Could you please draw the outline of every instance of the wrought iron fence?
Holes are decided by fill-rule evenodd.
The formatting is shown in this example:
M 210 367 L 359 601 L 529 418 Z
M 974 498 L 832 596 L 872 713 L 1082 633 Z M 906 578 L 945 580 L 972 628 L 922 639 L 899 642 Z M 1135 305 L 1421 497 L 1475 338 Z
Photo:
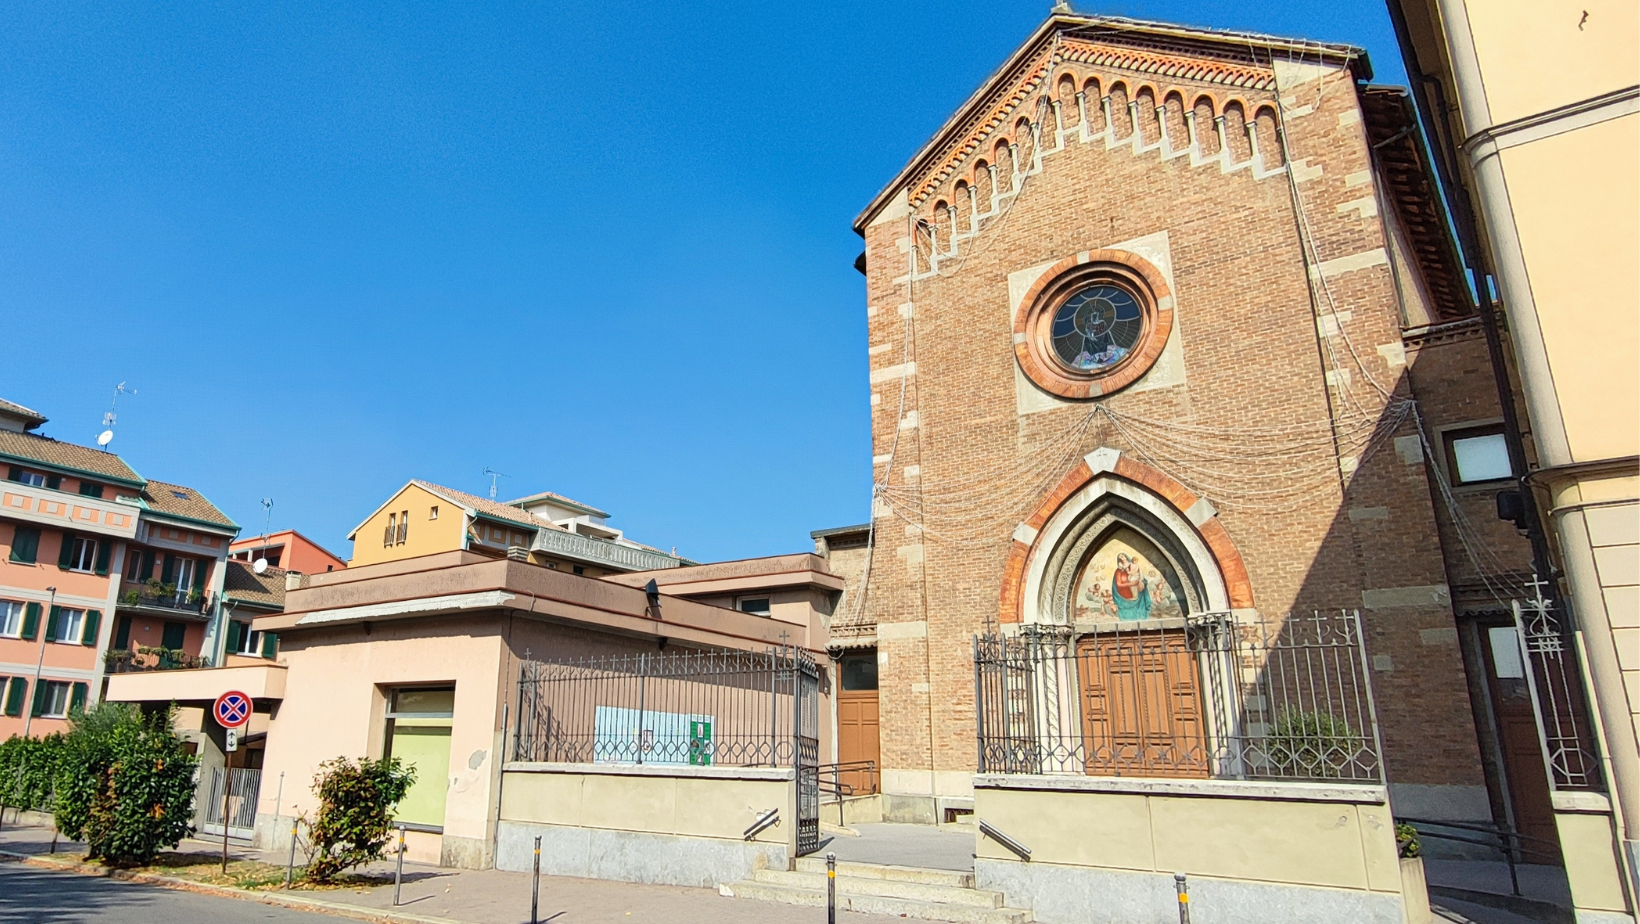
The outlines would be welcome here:
M 1239 621 L 1229 613 L 1207 613 L 1179 619 L 1103 625 L 1079 635 L 1069 626 L 1026 625 L 1014 638 L 995 633 L 975 638 L 974 654 L 980 772 L 1119 776 L 1382 782 L 1381 744 L 1357 611 L 1290 616 L 1276 623 Z
M 819 670 L 809 653 L 788 646 L 761 651 L 685 651 L 599 656 L 543 661 L 527 660 L 521 665 L 513 757 L 517 761 L 703 766 L 752 766 L 791 767 L 796 771 L 799 854 L 818 847 L 819 779 Z
M 1553 603 L 1542 596 L 1542 583 L 1534 580 L 1535 598 L 1528 601 L 1512 601 L 1513 615 L 1528 667 L 1525 671 L 1551 788 L 1567 790 L 1599 790 L 1604 787 L 1594 747 L 1581 675 L 1575 634 L 1555 615 Z

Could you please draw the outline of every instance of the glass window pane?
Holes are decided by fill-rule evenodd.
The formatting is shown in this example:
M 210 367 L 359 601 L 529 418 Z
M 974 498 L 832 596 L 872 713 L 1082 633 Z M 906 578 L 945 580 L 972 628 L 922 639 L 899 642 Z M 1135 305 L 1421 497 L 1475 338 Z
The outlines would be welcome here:
M 440 689 L 402 689 L 394 691 L 392 710 L 396 714 L 453 716 L 454 688 L 442 688 Z
M 847 655 L 841 661 L 841 686 L 844 691 L 873 690 L 878 689 L 877 660 L 875 654 Z
M 1452 440 L 1453 461 L 1459 483 L 1467 483 L 1511 478 L 1512 473 L 1505 441 L 1503 434 L 1489 434 Z
M 769 615 L 771 611 L 769 598 L 745 598 L 740 601 L 740 608 L 743 612 L 762 615 Z
M 1488 639 L 1491 650 L 1495 676 L 1500 679 L 1524 679 L 1525 671 L 1516 628 L 1512 626 L 1488 627 Z

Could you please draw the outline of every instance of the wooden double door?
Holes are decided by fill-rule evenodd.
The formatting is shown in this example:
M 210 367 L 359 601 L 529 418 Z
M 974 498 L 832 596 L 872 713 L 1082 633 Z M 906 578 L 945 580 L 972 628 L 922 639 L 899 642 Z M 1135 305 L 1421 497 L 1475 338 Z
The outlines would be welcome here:
M 1197 654 L 1190 650 L 1185 629 L 1169 630 L 1119 631 L 1081 639 L 1077 645 L 1077 666 L 1080 677 L 1086 773 L 1090 775 L 1186 778 L 1206 778 L 1210 771 Z

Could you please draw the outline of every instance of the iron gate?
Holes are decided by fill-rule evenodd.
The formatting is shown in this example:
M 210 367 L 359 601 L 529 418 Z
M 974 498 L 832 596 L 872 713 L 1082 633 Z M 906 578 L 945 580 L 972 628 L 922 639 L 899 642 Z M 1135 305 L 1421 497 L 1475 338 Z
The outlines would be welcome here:
M 512 758 L 517 761 L 695 766 L 764 766 L 794 769 L 798 854 L 813 852 L 819 845 L 819 670 L 811 655 L 791 645 L 763 651 L 674 651 L 523 662 L 520 669 L 518 707 Z

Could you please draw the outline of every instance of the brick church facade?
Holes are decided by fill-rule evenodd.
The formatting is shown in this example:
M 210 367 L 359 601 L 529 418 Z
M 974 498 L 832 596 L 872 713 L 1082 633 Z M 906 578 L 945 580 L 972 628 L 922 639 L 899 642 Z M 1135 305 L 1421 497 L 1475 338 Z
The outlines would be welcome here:
M 1076 637 L 1098 619 L 1127 620 L 1143 588 L 1145 615 L 1215 613 L 1276 627 L 1296 613 L 1359 611 L 1392 802 L 1398 814 L 1448 820 L 1525 820 L 1542 807 L 1511 765 L 1506 718 L 1490 705 L 1488 631 L 1531 576 L 1528 544 L 1493 508 L 1510 472 L 1481 471 L 1502 415 L 1493 363 L 1443 221 L 1405 92 L 1369 84 L 1371 68 L 1360 48 L 1056 13 L 983 84 L 855 221 L 865 245 L 875 491 L 868 549 L 832 624 L 835 647 L 877 663 L 881 784 L 889 820 L 936 822 L 969 807 L 976 764 L 975 636 L 1051 624 Z M 1109 536 L 1121 536 L 1125 552 L 1098 557 Z M 1097 581 L 1077 576 L 1098 559 Z

